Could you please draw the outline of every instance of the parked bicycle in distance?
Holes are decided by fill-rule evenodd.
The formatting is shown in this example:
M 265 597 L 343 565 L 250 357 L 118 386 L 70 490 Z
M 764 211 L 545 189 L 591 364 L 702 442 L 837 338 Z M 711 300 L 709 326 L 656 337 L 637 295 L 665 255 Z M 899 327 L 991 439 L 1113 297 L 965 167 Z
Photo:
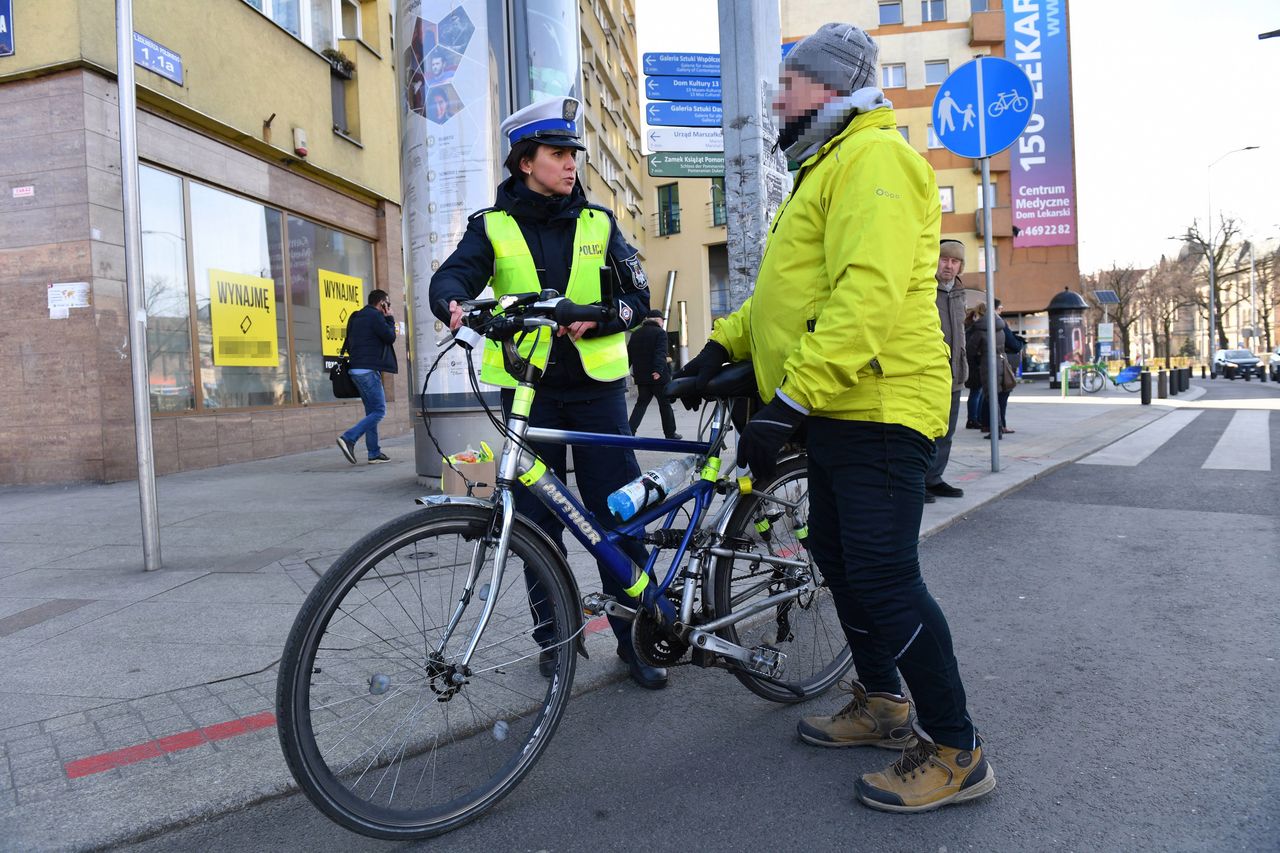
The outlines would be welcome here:
M 425 838 L 453 830 L 492 807 L 530 771 L 551 740 L 571 695 L 578 655 L 585 656 L 584 617 L 606 614 L 631 621 L 635 653 L 652 666 L 694 665 L 727 670 L 756 695 L 774 702 L 797 702 L 828 690 L 853 663 L 828 590 L 806 548 L 808 509 L 807 459 L 802 452 L 785 457 L 767 483 L 721 474 L 721 455 L 733 426 L 733 399 L 755 392 L 750 363 L 725 368 L 705 392 L 709 413 L 697 442 L 540 429 L 526 422 L 542 371 L 523 356 L 531 340 L 577 320 L 601 320 L 601 306 L 580 306 L 546 292 L 513 298 L 469 301 L 455 340 L 472 351 L 488 339 L 501 343 L 506 370 L 520 381 L 506 422 L 488 413 L 505 436 L 494 494 L 490 499 L 444 496 L 419 498 L 424 507 L 383 525 L 349 548 L 317 583 L 298 614 L 281 661 L 277 693 L 279 734 L 287 765 L 310 800 L 336 823 L 367 836 L 399 840 Z M 695 477 L 622 524 L 595 518 L 533 452 L 529 442 L 609 445 L 696 455 Z M 606 562 L 638 607 L 595 593 L 582 597 L 566 559 L 542 531 L 514 512 L 513 487 L 522 481 L 556 514 L 592 557 Z M 637 566 L 618 545 L 629 539 L 652 549 L 646 566 Z M 692 379 L 672 382 L 670 396 L 693 395 Z

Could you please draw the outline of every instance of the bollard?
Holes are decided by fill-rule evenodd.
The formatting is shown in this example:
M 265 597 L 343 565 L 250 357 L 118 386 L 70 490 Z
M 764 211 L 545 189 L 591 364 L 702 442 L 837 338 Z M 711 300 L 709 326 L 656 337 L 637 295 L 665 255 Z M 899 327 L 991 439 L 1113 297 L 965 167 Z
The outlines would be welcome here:
M 1157 397 L 1160 399 L 1166 399 L 1168 396 L 1168 376 L 1165 370 L 1158 371 L 1157 390 Z
M 1190 387 L 1191 372 L 1189 367 L 1180 370 L 1181 381 L 1180 392 L 1187 392 Z
M 1144 369 L 1140 375 L 1140 383 L 1141 405 L 1150 405 L 1152 397 L 1151 378 L 1150 371 Z
M 1205 365 L 1200 365 L 1200 371 L 1201 373 L 1200 378 L 1202 379 L 1206 378 L 1206 369 Z
M 1178 393 L 1179 382 L 1177 378 L 1177 369 L 1173 369 L 1169 371 L 1168 380 L 1168 393 L 1169 397 L 1175 397 Z

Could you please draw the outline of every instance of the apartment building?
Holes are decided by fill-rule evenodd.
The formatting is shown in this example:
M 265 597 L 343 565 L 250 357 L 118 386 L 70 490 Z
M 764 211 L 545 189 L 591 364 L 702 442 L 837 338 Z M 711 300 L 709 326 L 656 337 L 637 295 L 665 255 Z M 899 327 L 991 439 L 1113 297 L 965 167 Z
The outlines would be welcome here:
M 134 0 L 143 262 L 156 471 L 167 473 L 324 447 L 363 413 L 359 401 L 334 401 L 324 367 L 347 313 L 375 288 L 387 290 L 403 319 L 399 167 L 391 0 L 222 0 L 176 5 L 166 0 Z M 12 54 L 0 57 L 0 133 L 6 154 L 0 161 L 0 336 L 11 370 L 0 392 L 0 484 L 131 479 L 136 474 L 125 285 L 114 4 L 108 0 L 13 0 Z M 407 431 L 406 390 L 389 375 L 387 432 Z M 235 294 L 253 293 L 252 304 L 237 304 Z

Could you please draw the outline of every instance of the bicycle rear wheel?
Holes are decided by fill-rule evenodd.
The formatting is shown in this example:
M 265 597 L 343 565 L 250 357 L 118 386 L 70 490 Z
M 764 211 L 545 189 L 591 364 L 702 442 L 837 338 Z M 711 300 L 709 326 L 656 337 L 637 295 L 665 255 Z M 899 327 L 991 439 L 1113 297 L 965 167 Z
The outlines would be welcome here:
M 1080 378 L 1080 387 L 1085 391 L 1089 393 L 1095 393 L 1101 390 L 1104 386 L 1105 380 L 1101 372 L 1096 369 L 1088 369 L 1083 372 Z
M 1117 383 L 1120 387 L 1129 392 L 1136 392 L 1140 390 L 1141 386 L 1140 380 L 1136 379 L 1127 382 Z
M 417 511 L 378 528 L 350 548 L 321 579 L 300 610 L 286 644 L 276 688 L 279 737 L 289 768 L 309 799 L 332 820 L 360 834 L 389 839 L 419 839 L 447 832 L 476 817 L 511 791 L 537 760 L 556 729 L 569 696 L 576 663 L 574 637 L 579 621 L 572 583 L 562 575 L 554 549 L 518 519 L 512 534 L 502 588 L 491 591 L 494 510 L 475 506 L 440 506 Z M 496 595 L 494 611 L 466 671 L 457 666 L 489 596 Z M 456 613 L 474 556 L 482 559 L 473 594 Z M 550 679 L 538 672 L 544 647 L 549 653 Z
M 802 570 L 719 557 L 711 575 L 712 609 L 717 619 L 743 610 L 767 596 L 803 586 L 802 573 L 822 580 L 802 539 L 807 535 L 808 507 L 807 457 L 802 455 L 782 462 L 770 482 L 756 484 L 736 507 L 726 527 L 729 548 L 807 560 L 809 566 Z M 722 638 L 746 647 L 770 646 L 788 655 L 780 679 L 795 690 L 762 679 L 745 669 L 733 669 L 734 675 L 753 693 L 773 702 L 792 703 L 818 695 L 834 685 L 852 664 L 852 657 L 828 587 L 822 583 L 814 590 L 717 631 Z M 795 505 L 788 506 L 768 500 L 773 495 Z

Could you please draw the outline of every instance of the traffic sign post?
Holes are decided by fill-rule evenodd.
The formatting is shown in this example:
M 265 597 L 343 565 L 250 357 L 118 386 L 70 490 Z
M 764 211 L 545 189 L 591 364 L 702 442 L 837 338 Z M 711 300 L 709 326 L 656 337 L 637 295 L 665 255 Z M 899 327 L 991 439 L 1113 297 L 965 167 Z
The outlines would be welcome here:
M 997 342 L 995 333 L 994 260 L 991 208 L 990 157 L 1013 144 L 1023 132 L 1032 115 L 1035 99 L 1031 81 L 1018 65 L 1006 59 L 995 57 L 981 57 L 955 69 L 940 86 L 932 107 L 934 133 L 943 146 L 959 156 L 981 160 L 987 327 L 987 388 L 990 430 L 992 471 L 999 472 L 999 441 L 1001 428 L 998 402 L 997 345 L 1003 350 L 1003 340 Z

